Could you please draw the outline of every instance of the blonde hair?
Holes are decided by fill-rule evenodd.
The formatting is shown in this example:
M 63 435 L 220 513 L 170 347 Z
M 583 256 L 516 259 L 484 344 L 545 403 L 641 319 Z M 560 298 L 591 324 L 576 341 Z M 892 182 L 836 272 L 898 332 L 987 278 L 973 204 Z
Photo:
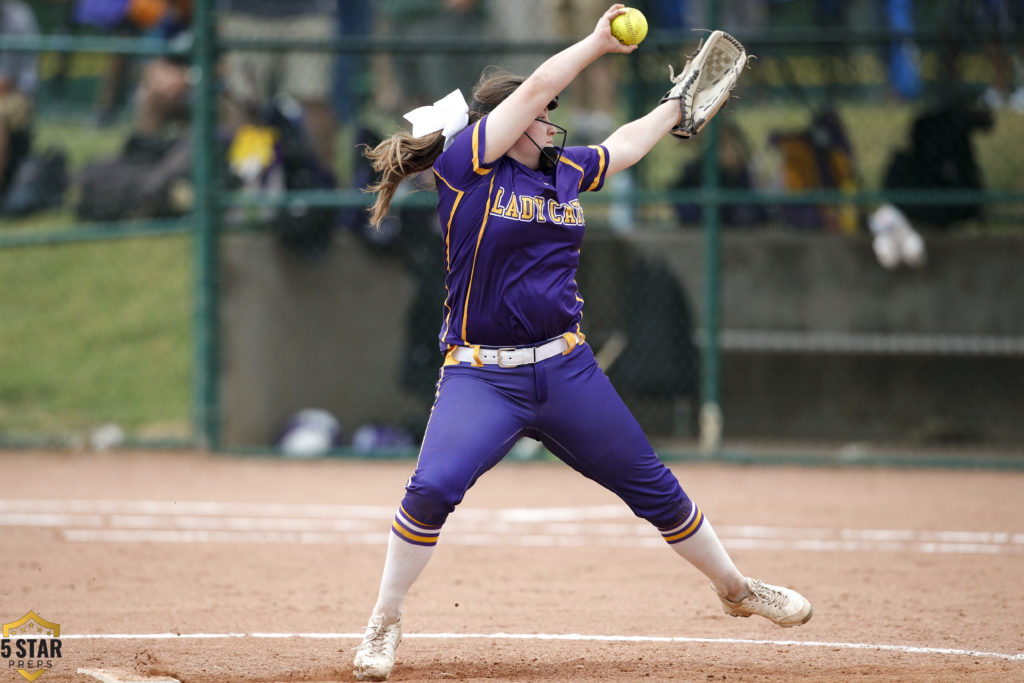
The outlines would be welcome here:
M 376 198 L 369 210 L 371 226 L 378 227 L 387 215 L 392 201 L 400 183 L 407 177 L 430 168 L 443 151 L 444 137 L 440 131 L 419 137 L 400 131 L 371 148 L 367 145 L 362 146 L 362 153 L 369 160 L 374 171 L 380 174 L 380 179 L 366 187 L 364 191 L 377 194 Z M 469 126 L 481 119 L 523 83 L 524 78 L 506 71 L 486 69 L 473 89 L 473 99 L 469 112 Z

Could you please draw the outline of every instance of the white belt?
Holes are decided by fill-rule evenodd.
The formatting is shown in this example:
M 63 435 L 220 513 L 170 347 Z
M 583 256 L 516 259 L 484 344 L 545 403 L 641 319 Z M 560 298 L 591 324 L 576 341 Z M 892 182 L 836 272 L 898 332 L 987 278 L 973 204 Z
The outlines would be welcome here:
M 478 346 L 456 346 L 449 353 L 449 357 L 457 361 L 473 363 L 475 365 L 497 365 L 503 368 L 508 368 L 537 363 L 560 354 L 568 354 L 584 339 L 583 335 L 570 333 L 554 339 L 538 346 L 518 348 L 513 347 L 497 348 L 486 348 Z

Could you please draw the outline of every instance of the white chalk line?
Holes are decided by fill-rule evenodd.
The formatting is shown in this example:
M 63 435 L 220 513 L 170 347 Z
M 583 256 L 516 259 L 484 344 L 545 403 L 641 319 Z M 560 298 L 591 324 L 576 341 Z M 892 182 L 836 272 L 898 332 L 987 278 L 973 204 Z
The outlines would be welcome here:
M 0 499 L 0 527 L 47 527 L 59 529 L 63 539 L 72 542 L 149 543 L 300 544 L 380 544 L 395 510 L 391 507 L 308 504 L 94 500 Z M 637 520 L 623 504 L 572 507 L 480 509 L 461 509 L 445 526 L 443 543 L 470 546 L 573 547 L 661 547 L 664 543 L 648 523 Z M 746 525 L 717 528 L 725 547 L 733 549 L 857 552 L 868 551 L 991 555 L 1024 554 L 1024 533 L 981 531 L 939 531 L 904 529 L 799 528 Z
M 777 646 L 885 651 L 913 654 L 984 657 L 1012 661 L 1024 661 L 1024 653 L 1005 653 L 974 650 L 886 644 L 787 640 L 769 640 L 672 636 L 643 636 L 528 633 L 415 633 L 403 634 L 403 639 L 433 639 L 456 640 L 485 639 L 504 640 L 583 641 L 642 643 L 680 643 Z M 146 634 L 62 634 L 61 639 L 130 640 L 223 639 L 252 638 L 282 639 L 295 638 L 318 639 L 341 639 L 362 640 L 363 633 L 192 633 L 188 634 L 166 633 L 150 633 Z
M 270 517 L 288 515 L 303 517 L 345 517 L 371 519 L 394 517 L 397 506 L 385 506 L 291 503 L 258 503 L 211 501 L 165 501 L 86 499 L 71 500 L 61 499 L 0 499 L 0 511 L 49 512 L 67 512 L 92 514 L 132 514 L 155 515 L 183 514 L 198 515 L 249 515 Z M 499 519 L 510 521 L 539 521 L 619 518 L 633 516 L 624 505 L 593 505 L 587 506 L 531 508 L 508 508 L 493 510 L 473 508 L 460 509 L 460 517 Z
M 276 532 L 247 532 L 192 530 L 159 530 L 65 529 L 61 532 L 64 539 L 71 542 L 196 544 L 294 544 L 317 545 L 381 545 L 386 543 L 386 535 L 379 531 L 360 533 Z M 728 528 L 718 530 L 723 544 L 729 550 L 782 550 L 824 552 L 907 552 L 931 554 L 972 554 L 995 555 L 1024 554 L 1023 547 L 956 543 L 925 543 L 798 540 L 740 539 L 727 536 Z M 448 529 L 441 542 L 446 545 L 485 547 L 606 547 L 661 548 L 666 544 L 658 535 L 644 538 L 597 536 L 563 536 L 539 534 L 474 534 Z

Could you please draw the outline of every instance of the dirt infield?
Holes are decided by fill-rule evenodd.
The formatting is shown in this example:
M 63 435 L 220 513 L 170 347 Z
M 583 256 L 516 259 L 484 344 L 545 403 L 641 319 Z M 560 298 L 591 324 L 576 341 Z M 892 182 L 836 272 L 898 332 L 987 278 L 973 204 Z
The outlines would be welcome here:
M 735 681 L 1024 680 L 1024 472 L 761 467 L 672 464 L 684 487 L 706 512 L 743 572 L 800 589 L 814 602 L 815 616 L 806 626 L 783 630 L 763 621 L 724 616 L 707 582 L 610 494 L 558 463 L 504 463 L 480 480 L 443 531 L 438 551 L 407 602 L 403 640 L 392 681 Z M 300 461 L 177 453 L 60 454 L 0 452 L 0 622 L 14 622 L 30 611 L 61 626 L 62 653 L 39 681 L 91 681 L 79 668 L 145 676 L 171 676 L 182 681 L 350 681 L 352 650 L 374 601 L 389 525 L 412 462 Z M 4 660 L 0 682 L 26 680 Z

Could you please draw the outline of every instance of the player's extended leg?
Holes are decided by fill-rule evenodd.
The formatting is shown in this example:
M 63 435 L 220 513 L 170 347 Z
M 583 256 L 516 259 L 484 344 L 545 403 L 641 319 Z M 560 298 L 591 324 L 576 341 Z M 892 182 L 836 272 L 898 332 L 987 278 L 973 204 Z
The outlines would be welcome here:
M 379 593 L 363 642 L 359 647 L 354 662 L 354 672 L 358 680 L 386 680 L 393 666 L 395 649 L 401 640 L 401 619 L 404 600 L 414 582 L 431 558 L 445 520 L 479 476 L 491 468 L 504 457 L 521 434 L 524 422 L 532 412 L 528 407 L 534 388 L 532 375 L 525 371 L 499 373 L 494 370 L 451 366 L 444 369 L 437 396 L 421 447 L 416 469 L 406 488 L 406 493 L 393 521 Z
M 791 626 L 808 621 L 811 614 L 811 604 L 796 592 L 746 578 L 739 572 L 700 508 L 687 496 L 670 470 L 661 462 L 638 424 L 595 361 L 589 345 L 581 345 L 571 355 L 537 367 L 548 387 L 548 400 L 542 407 L 540 420 L 537 425 L 542 441 L 554 454 L 580 472 L 611 490 L 626 502 L 636 515 L 651 522 L 675 551 L 710 579 L 726 613 L 736 616 L 762 615 L 781 626 Z

